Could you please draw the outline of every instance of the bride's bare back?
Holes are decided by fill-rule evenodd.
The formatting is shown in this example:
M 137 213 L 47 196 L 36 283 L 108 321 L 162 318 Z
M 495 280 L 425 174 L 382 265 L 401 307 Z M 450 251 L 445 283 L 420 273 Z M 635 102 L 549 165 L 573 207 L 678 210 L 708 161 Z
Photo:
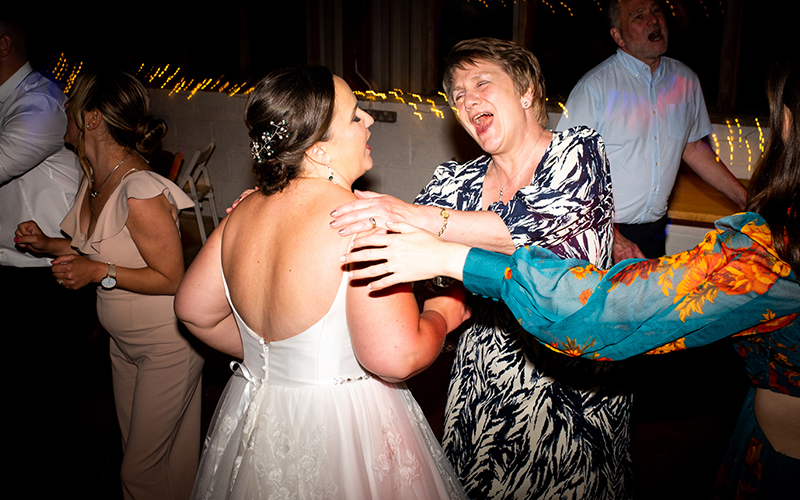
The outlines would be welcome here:
M 245 322 L 258 334 L 268 341 L 282 340 L 303 332 L 323 317 L 330 307 L 341 282 L 343 269 L 339 258 L 347 251 L 350 239 L 339 236 L 329 225 L 331 212 L 335 207 L 354 199 L 354 194 L 332 184 L 326 179 L 297 180 L 282 191 L 267 197 L 258 193 L 248 197 L 230 215 L 223 233 L 222 250 L 222 267 L 234 305 Z

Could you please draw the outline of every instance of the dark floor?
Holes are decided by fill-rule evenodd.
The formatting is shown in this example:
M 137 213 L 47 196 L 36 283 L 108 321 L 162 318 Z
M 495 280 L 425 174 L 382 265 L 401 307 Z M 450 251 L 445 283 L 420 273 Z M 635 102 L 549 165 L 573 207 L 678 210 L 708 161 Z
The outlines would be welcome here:
M 727 445 L 747 383 L 741 363 L 729 345 L 716 345 L 704 349 L 661 356 L 649 356 L 635 362 L 632 378 L 636 380 L 633 442 L 634 476 L 637 498 L 647 500 L 670 499 L 706 499 Z M 77 367 L 74 406 L 81 446 L 75 454 L 73 466 L 84 479 L 74 481 L 82 491 L 80 498 L 103 500 L 120 498 L 118 471 L 121 452 L 111 389 L 107 334 L 98 326 L 91 335 L 84 338 L 81 358 L 71 365 Z M 409 381 L 409 385 L 420 403 L 437 435 L 441 435 L 444 400 L 453 352 L 445 352 L 429 370 Z M 219 353 L 209 352 L 206 359 L 203 389 L 203 421 L 206 428 L 221 392 L 230 374 L 229 359 Z M 199 249 L 196 223 L 192 213 L 183 212 L 181 225 L 188 262 Z

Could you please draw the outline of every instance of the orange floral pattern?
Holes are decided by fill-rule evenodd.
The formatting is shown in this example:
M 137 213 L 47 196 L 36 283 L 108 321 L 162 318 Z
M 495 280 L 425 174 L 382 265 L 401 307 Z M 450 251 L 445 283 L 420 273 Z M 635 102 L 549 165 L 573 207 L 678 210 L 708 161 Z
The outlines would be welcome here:
M 632 261 L 626 266 L 614 266 L 610 271 L 600 270 L 586 262 L 563 261 L 539 247 L 516 252 L 510 262 L 503 265 L 503 298 L 525 329 L 532 332 L 550 348 L 568 356 L 579 356 L 595 359 L 618 360 L 642 353 L 663 354 L 704 345 L 735 334 L 740 339 L 797 331 L 800 308 L 800 287 L 791 268 L 778 257 L 772 245 L 772 237 L 764 220 L 756 214 L 743 213 L 718 221 L 716 230 L 709 232 L 698 246 L 685 252 L 657 259 Z M 767 375 L 760 379 L 759 386 L 784 386 L 795 392 L 797 370 L 788 367 L 800 364 L 799 355 L 787 341 L 787 350 L 773 353 L 758 351 L 757 359 L 774 355 L 773 369 L 753 368 L 764 373 L 774 372 L 772 379 Z M 471 289 L 480 284 L 469 284 Z

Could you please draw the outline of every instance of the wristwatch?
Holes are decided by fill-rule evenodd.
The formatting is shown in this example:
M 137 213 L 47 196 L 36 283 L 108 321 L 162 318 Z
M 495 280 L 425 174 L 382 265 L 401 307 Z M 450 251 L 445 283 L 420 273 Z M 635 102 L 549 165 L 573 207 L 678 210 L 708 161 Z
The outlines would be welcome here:
M 108 269 L 107 274 L 101 281 L 101 286 L 105 289 L 110 290 L 116 287 L 117 283 L 116 276 L 116 268 L 115 264 L 108 262 Z

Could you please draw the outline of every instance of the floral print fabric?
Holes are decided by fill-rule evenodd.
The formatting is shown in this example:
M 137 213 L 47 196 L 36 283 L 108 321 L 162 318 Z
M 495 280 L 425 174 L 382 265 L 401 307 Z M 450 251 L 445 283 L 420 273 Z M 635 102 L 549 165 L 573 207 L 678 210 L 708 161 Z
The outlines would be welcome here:
M 598 360 L 617 360 L 643 353 L 660 354 L 707 344 L 734 335 L 738 354 L 743 358 L 753 386 L 800 398 L 800 286 L 793 270 L 776 255 L 767 223 L 756 213 L 742 213 L 716 221 L 716 228 L 696 248 L 680 254 L 649 260 L 627 260 L 604 272 L 586 262 L 562 260 L 549 251 L 534 247 L 518 250 L 511 258 L 475 249 L 470 252 L 464 270 L 464 284 L 474 292 L 503 299 L 524 328 L 551 349 L 568 355 Z M 746 499 L 753 498 L 796 498 L 800 461 L 775 451 L 758 426 L 753 409 L 753 388 L 744 404 L 715 488 L 714 498 Z

